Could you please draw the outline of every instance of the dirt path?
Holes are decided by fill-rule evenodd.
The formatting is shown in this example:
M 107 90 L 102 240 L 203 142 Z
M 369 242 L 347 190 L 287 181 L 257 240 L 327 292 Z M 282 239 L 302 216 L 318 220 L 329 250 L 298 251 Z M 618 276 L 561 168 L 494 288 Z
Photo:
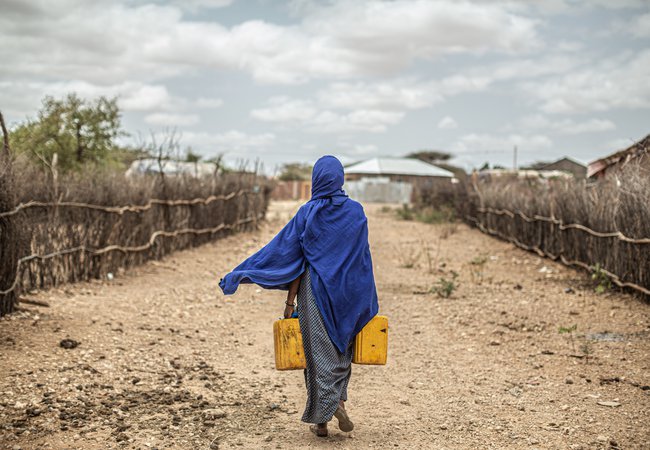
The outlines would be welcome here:
M 238 235 L 146 265 L 109 281 L 77 284 L 28 296 L 51 304 L 49 308 L 26 305 L 27 310 L 0 320 L 0 448 L 92 448 L 264 449 L 283 448 L 532 449 L 650 448 L 650 306 L 629 296 L 615 293 L 596 295 L 585 276 L 459 225 L 457 229 L 398 220 L 374 205 L 369 207 L 371 243 L 382 312 L 390 317 L 390 363 L 384 367 L 353 366 L 349 410 L 358 427 L 351 435 L 333 429 L 328 440 L 316 440 L 299 420 L 305 398 L 302 373 L 274 371 L 271 324 L 283 312 L 283 294 L 245 286 L 234 297 L 226 298 L 217 290 L 218 277 L 270 239 L 297 208 L 297 204 L 273 204 L 268 220 L 259 231 Z M 448 299 L 429 292 L 440 277 L 451 279 L 455 270 L 460 285 Z M 67 338 L 81 342 L 75 349 L 62 349 L 59 342 Z M 435 273 L 429 273 L 429 259 L 417 251 L 428 247 Z M 558 328 L 577 324 L 576 332 L 559 335 Z

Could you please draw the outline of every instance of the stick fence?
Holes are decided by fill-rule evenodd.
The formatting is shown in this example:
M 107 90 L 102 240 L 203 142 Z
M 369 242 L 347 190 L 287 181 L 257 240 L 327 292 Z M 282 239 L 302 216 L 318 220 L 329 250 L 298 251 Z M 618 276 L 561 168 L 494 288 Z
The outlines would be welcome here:
M 60 178 L 54 166 L 48 172 L 28 164 L 18 168 L 6 143 L 0 150 L 0 316 L 14 309 L 21 294 L 66 283 L 105 277 L 152 259 L 159 259 L 174 251 L 203 244 L 233 232 L 256 227 L 258 221 L 264 218 L 270 196 L 270 187 L 264 179 L 250 173 L 227 174 L 201 179 L 182 177 L 147 176 L 131 179 L 112 173 L 88 173 Z
M 630 165 L 614 177 L 588 185 L 583 182 L 559 180 L 546 183 L 516 180 L 500 181 L 484 181 L 474 184 L 469 202 L 469 210 L 464 216 L 467 221 L 486 233 L 508 241 L 522 248 L 571 266 L 576 266 L 592 271 L 596 268 L 608 276 L 614 284 L 650 297 L 650 178 L 645 167 Z

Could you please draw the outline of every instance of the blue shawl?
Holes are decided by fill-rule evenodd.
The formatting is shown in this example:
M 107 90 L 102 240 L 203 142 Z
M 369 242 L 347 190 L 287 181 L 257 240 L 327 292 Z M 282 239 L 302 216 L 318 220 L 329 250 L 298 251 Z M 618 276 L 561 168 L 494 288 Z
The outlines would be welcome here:
M 348 197 L 342 189 L 344 178 L 343 166 L 334 156 L 323 156 L 314 165 L 312 176 L 312 197 L 267 245 L 244 261 L 220 281 L 220 287 L 226 295 L 233 294 L 241 283 L 254 283 L 266 289 L 288 289 L 289 284 L 303 273 L 306 268 L 310 270 L 312 289 L 327 331 L 332 341 L 342 354 L 356 335 L 378 312 L 378 302 L 368 241 L 367 219 L 361 205 Z

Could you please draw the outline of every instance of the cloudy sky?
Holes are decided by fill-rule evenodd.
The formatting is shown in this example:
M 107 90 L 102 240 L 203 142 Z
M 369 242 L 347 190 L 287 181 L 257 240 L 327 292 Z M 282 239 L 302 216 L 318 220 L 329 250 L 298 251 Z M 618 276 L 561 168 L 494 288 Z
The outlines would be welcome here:
M 585 162 L 626 146 L 650 133 L 650 0 L 433 1 L 297 0 L 0 0 L 0 109 L 12 124 L 34 116 L 44 95 L 61 97 L 72 91 L 90 99 L 99 95 L 118 96 L 125 128 L 135 137 L 175 126 L 182 134 L 182 144 L 207 157 L 223 153 L 229 161 L 262 159 L 268 170 L 285 161 L 312 161 L 324 153 L 336 154 L 347 162 L 381 155 L 396 156 L 420 149 L 439 149 L 455 154 L 455 162 L 468 169 L 486 162 L 512 165 L 512 146 L 517 145 L 521 164 L 568 155 Z

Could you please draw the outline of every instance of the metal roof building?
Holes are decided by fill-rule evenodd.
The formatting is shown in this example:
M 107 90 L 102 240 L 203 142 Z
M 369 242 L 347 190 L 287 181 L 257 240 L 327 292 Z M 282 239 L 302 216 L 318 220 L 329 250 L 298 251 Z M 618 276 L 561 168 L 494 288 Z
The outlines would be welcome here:
M 621 167 L 633 160 L 637 160 L 646 167 L 650 167 L 650 135 L 649 135 L 627 148 L 608 156 L 589 163 L 588 168 L 587 177 L 593 177 L 597 178 L 604 177 L 606 173 Z
M 157 174 L 161 173 L 172 176 L 180 176 L 184 175 L 197 178 L 207 176 L 214 176 L 216 168 L 215 164 L 200 162 L 189 162 L 170 160 L 163 160 L 159 162 L 157 158 L 146 158 L 133 161 L 126 173 L 127 177 L 150 174 Z
M 349 195 L 356 200 L 364 202 L 410 203 L 419 192 L 428 191 L 432 189 L 441 190 L 451 189 L 452 185 L 457 181 L 453 173 L 436 166 L 417 159 L 405 158 L 375 158 L 354 164 L 345 168 L 345 183 L 344 188 Z
M 433 177 L 454 178 L 454 173 L 416 159 L 406 158 L 375 158 L 354 164 L 345 168 L 346 175 L 367 175 L 382 176 L 395 175 L 410 176 Z

